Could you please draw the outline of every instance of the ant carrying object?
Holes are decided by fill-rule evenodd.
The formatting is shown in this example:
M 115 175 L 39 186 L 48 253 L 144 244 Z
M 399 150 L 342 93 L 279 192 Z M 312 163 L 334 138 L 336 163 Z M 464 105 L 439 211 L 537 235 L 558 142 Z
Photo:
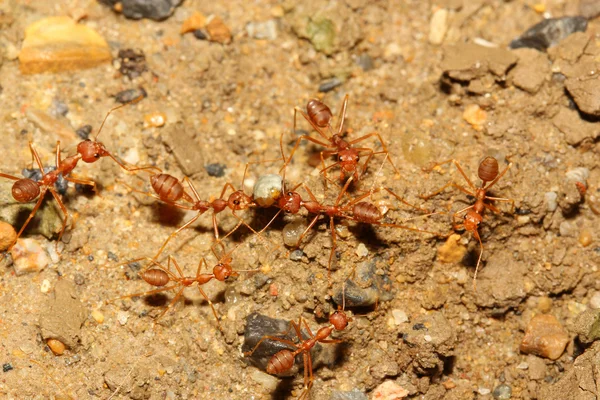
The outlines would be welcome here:
M 329 150 L 321 151 L 320 155 L 323 168 L 321 172 L 327 181 L 327 170 L 339 165 L 341 170 L 340 175 L 341 181 L 349 174 L 356 182 L 365 172 L 370 160 L 374 155 L 385 154 L 388 161 L 396 173 L 400 173 L 390 158 L 387 147 L 379 133 L 373 132 L 348 142 L 342 137 L 348 99 L 349 95 L 345 95 L 338 118 L 338 126 L 335 131 L 331 125 L 332 113 L 328 106 L 316 99 L 311 99 L 306 106 L 306 112 L 296 107 L 294 111 L 294 132 L 296 132 L 296 119 L 298 111 L 306 119 L 313 128 L 323 139 L 316 139 L 307 135 L 302 135 L 297 139 L 288 159 L 284 161 L 283 170 L 290 162 L 302 140 L 306 140 L 322 146 Z M 371 137 L 376 137 L 382 145 L 383 150 L 375 152 L 372 148 L 364 147 L 358 148 L 352 146 Z M 325 166 L 325 158 L 337 154 L 337 160 L 333 165 Z M 367 156 L 359 176 L 358 169 L 361 153 Z M 283 137 L 280 141 L 281 151 L 283 155 Z
M 235 277 L 239 276 L 239 272 L 243 272 L 248 270 L 233 270 L 231 264 L 233 260 L 231 255 L 241 244 L 228 253 L 219 258 L 213 248 L 210 248 L 218 259 L 217 263 L 213 268 L 211 273 L 201 273 L 203 267 L 208 265 L 203 256 L 199 262 L 195 276 L 184 276 L 182 270 L 174 257 L 170 255 L 166 266 L 148 257 L 143 257 L 126 262 L 129 264 L 142 260 L 146 260 L 150 261 L 149 266 L 139 274 L 144 281 L 153 286 L 157 287 L 157 289 L 147 291 L 123 296 L 107 301 L 107 303 L 112 303 L 117 300 L 150 295 L 172 290 L 177 290 L 176 295 L 159 315 L 155 319 L 155 323 L 179 300 L 186 288 L 196 284 L 199 292 L 202 296 L 209 304 L 216 320 L 219 330 L 223 331 L 219 321 L 219 317 L 212 302 L 201 287 L 213 279 L 223 282 L 227 281 L 231 277 Z M 172 272 L 171 265 L 175 267 L 176 273 Z
M 295 350 L 287 349 L 283 349 L 274 354 L 267 363 L 266 372 L 273 375 L 281 374 L 290 370 L 294 365 L 296 356 L 302 354 L 304 366 L 304 389 L 298 400 L 307 399 L 314 381 L 311 352 L 310 354 L 311 349 L 318 343 L 341 343 L 342 340 L 329 338 L 334 331 L 343 331 L 352 319 L 345 314 L 342 307 L 329 316 L 329 325 L 319 328 L 314 335 L 305 319 L 299 317 L 298 322 L 291 321 L 289 329 L 280 336 L 286 336 L 292 328 L 294 329 L 298 339 L 298 343 L 280 337 L 272 336 L 264 336 L 257 343 L 252 350 L 244 353 L 245 357 L 251 356 L 265 340 L 270 340 L 280 342 Z M 305 340 L 302 331 L 303 326 L 309 337 Z
M 40 180 L 34 180 L 30 178 L 21 178 L 8 174 L 0 173 L 0 177 L 14 180 L 12 188 L 12 196 L 17 202 L 26 203 L 38 199 L 36 203 L 25 222 L 17 234 L 15 239 L 8 248 L 12 248 L 38 210 L 47 192 L 51 193 L 64 215 L 62 226 L 56 245 L 60 242 L 65 230 L 69 214 L 54 185 L 61 179 L 74 183 L 92 186 L 93 190 L 97 191 L 95 181 L 69 176 L 80 160 L 86 163 L 93 163 L 104 157 L 108 157 L 115 161 L 119 166 L 127 171 L 133 171 L 137 169 L 127 166 L 110 153 L 103 144 L 96 141 L 109 115 L 116 110 L 139 100 L 135 99 L 131 102 L 114 107 L 106 115 L 94 140 L 86 139 L 77 145 L 76 154 L 62 159 L 60 152 L 60 141 L 57 141 L 55 153 L 56 157 L 56 169 L 45 169 L 37 151 L 30 140 L 29 147 L 33 158 L 42 174 Z M 156 167 L 141 167 L 150 169 Z
M 483 210 L 488 209 L 495 213 L 500 213 L 499 209 L 485 200 L 504 202 L 508 202 L 512 204 L 511 213 L 514 211 L 514 199 L 503 198 L 488 196 L 487 194 L 491 187 L 495 185 L 507 172 L 511 168 L 512 164 L 508 158 L 509 163 L 502 172 L 499 173 L 498 161 L 493 157 L 489 156 L 481 161 L 478 170 L 478 176 L 482 181 L 481 186 L 476 187 L 464 172 L 458 160 L 452 159 L 438 163 L 427 169 L 429 171 L 438 166 L 450 163 L 454 164 L 469 186 L 470 190 L 452 181 L 448 183 L 438 190 L 428 195 L 420 197 L 426 200 L 440 193 L 449 187 L 454 187 L 462 192 L 475 198 L 475 203 L 456 212 L 452 215 L 453 227 L 454 231 L 462 229 L 472 233 L 479 243 L 480 247 L 480 251 L 473 279 L 473 287 L 476 291 L 476 278 L 481 261 L 484 247 L 478 230 L 479 226 L 483 220 Z M 457 217 L 464 212 L 462 223 L 457 223 Z

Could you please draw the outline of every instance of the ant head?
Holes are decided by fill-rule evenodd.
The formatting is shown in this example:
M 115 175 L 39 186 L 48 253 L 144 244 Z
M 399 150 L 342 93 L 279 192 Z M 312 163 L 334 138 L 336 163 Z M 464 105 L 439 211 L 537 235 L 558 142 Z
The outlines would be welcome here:
M 480 179 L 484 182 L 490 182 L 494 180 L 498 176 L 499 170 L 498 161 L 493 157 L 489 156 L 484 159 L 481 162 L 478 169 L 478 175 Z
M 348 149 L 338 152 L 338 161 L 342 170 L 348 173 L 354 172 L 358 163 L 360 159 L 358 152 L 354 149 Z
M 340 309 L 339 309 L 333 313 L 329 316 L 329 321 L 334 327 L 337 331 L 343 330 L 347 327 L 348 323 L 351 319 L 347 317 L 347 315 Z
M 235 277 L 239 275 L 238 273 L 232 270 L 231 266 L 228 265 L 223 263 L 218 263 L 213 269 L 213 274 L 217 280 L 222 282 L 227 280 L 230 276 L 234 276 Z
M 247 209 L 252 202 L 252 200 L 250 196 L 247 195 L 240 190 L 231 194 L 227 202 L 230 209 L 235 211 Z
M 470 209 L 467 213 L 464 218 L 464 229 L 470 232 L 474 232 L 477 231 L 479 224 L 482 222 L 483 218 L 480 214 L 476 212 L 472 209 Z
M 94 141 L 87 139 L 87 140 L 80 142 L 77 147 L 77 152 L 82 156 L 82 160 L 87 163 L 93 163 L 102 157 L 109 156 L 109 154 L 105 147 L 102 143 Z
M 301 199 L 300 195 L 296 192 L 292 192 L 290 191 L 285 194 L 278 199 L 278 207 L 285 212 L 295 214 L 299 212 L 301 205 Z

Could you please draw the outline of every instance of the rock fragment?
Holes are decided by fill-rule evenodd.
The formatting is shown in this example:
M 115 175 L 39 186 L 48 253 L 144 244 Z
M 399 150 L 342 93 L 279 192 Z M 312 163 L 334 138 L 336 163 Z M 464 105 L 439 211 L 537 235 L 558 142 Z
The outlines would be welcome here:
M 588 344 L 600 339 L 600 310 L 596 309 L 589 309 L 578 315 L 573 324 L 573 329 L 582 343 Z
M 570 17 L 552 18 L 546 19 L 535 25 L 530 28 L 518 38 L 512 41 L 510 45 L 511 49 L 524 48 L 530 48 L 542 51 L 557 44 L 562 40 L 575 32 L 584 32 L 587 27 L 587 21 L 584 17 L 578 16 Z
M 437 258 L 440 262 L 447 263 L 457 263 L 461 261 L 464 257 L 466 253 L 467 249 L 464 245 L 460 244 L 461 235 L 457 234 L 451 234 L 448 238 L 444 244 L 439 247 L 437 254 Z
M 20 69 L 23 74 L 52 73 L 92 68 L 111 60 L 111 54 L 107 42 L 96 31 L 85 25 L 78 24 L 69 17 L 48 17 L 31 24 L 26 30 L 22 48 L 19 54 Z
M 441 8 L 434 12 L 431 18 L 430 23 L 429 38 L 428 36 L 429 43 L 434 45 L 438 45 L 442 43 L 446 34 L 448 27 L 448 10 Z
M 519 57 L 519 61 L 517 65 L 511 73 L 512 80 L 515 86 L 528 92 L 534 94 L 539 90 L 544 82 L 550 75 L 550 64 L 546 55 L 535 50 L 531 49 L 520 49 L 513 52 Z
M 452 46 L 446 47 L 444 51 L 444 58 L 441 67 L 445 74 L 450 78 L 461 81 L 469 81 L 474 79 L 483 77 L 490 73 L 498 78 L 503 78 L 510 67 L 514 65 L 517 61 L 517 57 L 510 51 L 499 48 L 491 48 L 469 43 Z
M 565 136 L 565 141 L 570 145 L 577 146 L 587 139 L 594 140 L 600 137 L 600 128 L 597 123 L 589 122 L 581 119 L 577 111 L 575 110 L 571 110 L 565 107 L 560 109 L 560 111 L 553 117 L 552 122 Z
M 87 316 L 87 312 L 77 296 L 76 289 L 73 283 L 65 279 L 61 279 L 56 283 L 53 298 L 49 299 L 40 318 L 39 322 L 42 338 L 46 340 L 51 339 L 56 339 L 63 343 L 67 348 L 76 349 L 80 342 L 80 329 Z
M 596 77 L 591 80 L 589 76 L 584 78 L 570 78 L 566 80 L 565 85 L 566 89 L 570 93 L 578 108 L 584 113 L 595 116 L 600 116 L 600 96 L 597 95 L 600 91 L 600 80 Z
M 600 1 L 596 0 L 580 0 L 579 5 L 579 12 L 581 16 L 588 19 L 592 19 L 600 15 Z
M 223 20 L 218 16 L 213 16 L 208 19 L 206 26 L 206 30 L 208 34 L 211 41 L 216 42 L 223 44 L 229 44 L 232 38 L 231 33 L 229 29 L 225 24 Z
M 180 29 L 180 34 L 184 34 L 189 32 L 193 32 L 204 28 L 206 24 L 206 17 L 201 13 L 195 10 L 192 15 L 184 21 Z
M 10 251 L 12 257 L 15 274 L 18 276 L 34 272 L 38 272 L 44 269 L 50 262 L 49 256 L 37 240 L 29 238 L 18 239 L 17 242 Z
M 374 400 L 396 400 L 406 398 L 409 394 L 408 390 L 407 390 L 393 381 L 387 380 L 381 384 L 374 390 L 372 398 Z
M 113 8 L 114 11 L 121 12 L 126 18 L 138 20 L 139 19 L 146 18 L 158 21 L 164 20 L 171 16 L 175 8 L 181 4 L 182 0 L 98 0 L 102 3 Z
M 560 323 L 555 317 L 549 314 L 540 314 L 532 318 L 528 325 L 523 339 L 520 346 L 520 351 L 526 354 L 533 354 L 538 356 L 555 360 L 561 356 L 569 340 L 569 336 Z
M 8 249 L 8 247 L 14 243 L 16 239 L 16 232 L 12 225 L 7 223 L 3 221 L 0 221 L 0 253 Z
M 355 269 L 355 278 L 346 280 L 344 284 L 338 286 L 332 299 L 340 306 L 344 305 L 349 308 L 356 307 L 369 307 L 383 301 L 387 301 L 393 299 L 392 284 L 387 275 L 380 275 L 376 273 L 376 263 L 371 260 L 360 263 Z

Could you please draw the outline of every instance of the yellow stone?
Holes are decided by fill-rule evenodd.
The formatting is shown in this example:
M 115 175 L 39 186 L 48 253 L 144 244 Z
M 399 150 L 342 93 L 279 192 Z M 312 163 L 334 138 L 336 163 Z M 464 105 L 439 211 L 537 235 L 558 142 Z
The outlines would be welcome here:
M 475 104 L 471 104 L 464 108 L 463 119 L 469 123 L 475 130 L 481 130 L 483 125 L 487 119 L 487 114 L 485 110 L 481 109 L 479 105 Z
M 63 16 L 44 18 L 30 25 L 25 31 L 25 36 L 19 57 L 20 69 L 23 74 L 34 74 L 38 73 L 70 71 L 95 67 L 112 59 L 107 42 L 94 30 L 84 25 L 78 24 L 71 18 Z
M 453 234 L 448 237 L 446 242 L 438 249 L 438 260 L 444 263 L 455 263 L 459 262 L 463 259 L 467 249 L 465 246 L 459 243 L 461 236 L 457 234 Z
M 194 13 L 187 19 L 183 23 L 180 29 L 180 34 L 183 34 L 204 28 L 206 24 L 206 17 L 198 11 L 194 11 Z

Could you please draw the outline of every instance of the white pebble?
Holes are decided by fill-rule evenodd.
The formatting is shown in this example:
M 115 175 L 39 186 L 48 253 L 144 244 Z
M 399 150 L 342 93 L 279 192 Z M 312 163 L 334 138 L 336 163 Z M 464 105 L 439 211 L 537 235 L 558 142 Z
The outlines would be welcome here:
M 124 311 L 119 311 L 117 314 L 117 319 L 120 324 L 120 325 L 124 325 L 127 323 L 128 319 L 128 313 Z
M 526 362 L 522 362 L 515 368 L 523 370 L 527 370 L 529 367 L 528 363 Z
M 592 296 L 589 302 L 589 307 L 593 309 L 600 309 L 600 292 L 596 291 Z
M 430 342 L 432 341 L 432 337 L 429 335 L 424 335 L 424 337 L 423 337 L 426 342 Z
M 48 293 L 51 287 L 51 284 L 49 280 L 48 279 L 44 279 L 41 285 L 41 287 L 40 289 L 42 293 Z
M 398 325 L 409 321 L 408 317 L 405 311 L 398 309 L 394 309 L 391 311 L 394 319 L 395 324 Z
M 366 257 L 369 253 L 369 252 L 366 246 L 362 243 L 360 243 L 357 247 L 355 251 L 355 252 L 358 257 Z
M 28 238 L 24 239 L 18 239 L 17 242 L 10 251 L 12 257 L 15 274 L 18 276 L 28 273 L 41 271 L 49 264 L 50 260 L 47 254 L 37 240 Z
M 438 45 L 442 43 L 446 33 L 448 25 L 447 23 L 448 19 L 448 11 L 445 9 L 437 9 L 433 14 L 431 18 L 430 23 L 429 42 L 434 45 Z
M 263 386 L 267 391 L 272 391 L 276 389 L 279 382 L 277 378 L 259 370 L 255 369 L 254 370 L 251 375 L 251 379 Z
M 491 393 L 491 389 L 482 387 L 481 386 L 478 390 L 478 393 L 483 396 L 487 395 Z
M 557 193 L 555 192 L 546 192 L 544 196 L 545 197 L 545 201 L 547 208 L 548 211 L 551 212 L 555 211 L 557 207 Z
M 579 167 L 581 168 L 576 168 L 565 173 L 567 180 L 571 181 L 585 183 L 589 177 L 590 172 L 588 168 L 587 168 Z

